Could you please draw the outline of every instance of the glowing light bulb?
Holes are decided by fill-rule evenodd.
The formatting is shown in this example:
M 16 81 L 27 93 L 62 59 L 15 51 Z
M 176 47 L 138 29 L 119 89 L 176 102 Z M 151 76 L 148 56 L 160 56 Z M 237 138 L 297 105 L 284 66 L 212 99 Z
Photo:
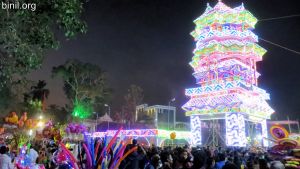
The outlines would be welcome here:
M 32 130 L 29 130 L 29 135 L 32 136 L 33 132 Z
M 44 125 L 45 124 L 41 121 L 37 123 L 38 128 L 39 127 L 43 127 Z

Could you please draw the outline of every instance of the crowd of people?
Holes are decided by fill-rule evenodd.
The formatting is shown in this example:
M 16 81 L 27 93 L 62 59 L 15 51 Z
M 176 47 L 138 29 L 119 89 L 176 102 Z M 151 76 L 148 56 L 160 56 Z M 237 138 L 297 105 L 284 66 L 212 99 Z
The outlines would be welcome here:
M 191 147 L 187 146 L 179 147 L 171 147 L 171 146 L 162 148 L 152 145 L 154 146 L 147 147 L 139 145 L 138 140 L 133 140 L 131 144 L 127 145 L 124 154 L 133 147 L 138 147 L 137 150 L 132 153 L 124 159 L 118 169 L 284 169 L 285 167 L 281 158 L 275 157 L 266 152 L 262 151 L 253 152 L 245 148 L 227 148 L 217 147 L 213 148 L 209 147 Z M 46 169 L 69 169 L 68 166 L 57 166 L 53 158 L 55 153 L 58 149 L 58 146 L 50 142 L 46 144 L 37 143 L 33 144 L 28 152 L 31 161 L 39 164 L 43 164 Z M 16 157 L 14 152 L 10 152 L 7 146 L 4 145 L 0 147 L 0 169 L 13 169 L 17 168 L 15 164 L 16 162 Z M 71 147 L 70 151 L 74 152 L 78 158 L 84 158 L 84 152 L 75 153 Z
M 57 150 L 57 148 L 54 150 L 50 151 L 49 147 L 42 147 L 41 145 L 35 144 L 34 144 L 25 152 L 27 156 L 29 161 L 28 162 L 32 164 L 37 164 L 35 165 L 30 167 L 30 169 L 39 169 L 38 164 L 42 164 L 46 166 L 46 168 L 55 168 L 55 164 L 54 166 L 52 162 L 52 167 L 50 167 L 52 154 Z M 21 159 L 17 156 L 22 152 L 17 152 L 14 150 L 10 150 L 9 146 L 3 145 L 1 145 L 0 150 L 0 169 L 21 169 L 21 168 L 17 163 L 18 159 L 20 163 L 21 160 L 25 161 L 24 160 L 26 159 Z
M 148 148 L 143 147 L 138 145 L 135 140 L 131 146 L 139 146 L 138 150 L 125 159 L 121 165 L 120 169 L 284 169 L 285 167 L 283 163 L 280 158 L 272 157 L 266 152 L 251 152 L 247 149 L 241 148 L 223 148 L 219 147 L 215 148 L 205 147 L 192 147 L 187 146 L 174 148 L 168 147 L 162 148 L 153 146 Z

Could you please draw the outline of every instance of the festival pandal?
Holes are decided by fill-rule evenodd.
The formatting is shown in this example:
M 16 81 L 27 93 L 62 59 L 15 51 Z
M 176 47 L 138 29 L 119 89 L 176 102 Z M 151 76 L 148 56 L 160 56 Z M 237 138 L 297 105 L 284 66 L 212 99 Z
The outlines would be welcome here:
M 261 74 L 256 69 L 256 62 L 261 61 L 266 50 L 258 45 L 258 37 L 253 32 L 257 20 L 249 11 L 245 9 L 243 4 L 235 8 L 231 8 L 219 1 L 213 8 L 208 4 L 203 14 L 194 21 L 196 28 L 191 34 L 195 40 L 196 46 L 190 65 L 194 71 L 193 75 L 199 87 L 186 89 L 184 94 L 190 98 L 182 107 L 190 119 L 191 131 L 180 131 L 155 128 L 146 128 L 124 129 L 120 123 L 119 129 L 93 132 L 81 121 L 75 121 L 62 125 L 41 117 L 28 118 L 29 112 L 20 113 L 12 112 L 3 119 L 3 124 L 0 130 L 2 145 L 6 145 L 8 149 L 1 149 L 1 154 L 8 153 L 13 160 L 13 168 L 26 169 L 64 168 L 69 169 L 107 169 L 130 168 L 134 160 L 139 157 L 145 161 L 144 167 L 163 168 L 177 168 L 177 163 L 184 163 L 181 168 L 195 168 L 198 157 L 197 153 L 208 153 L 207 159 L 211 159 L 227 152 L 226 160 L 233 163 L 237 153 L 246 158 L 250 156 L 265 157 L 266 153 L 270 159 L 283 162 L 286 168 L 300 168 L 300 135 L 287 130 L 285 124 L 268 123 L 271 115 L 274 111 L 266 102 L 271 98 L 266 91 L 258 87 L 257 80 Z M 220 126 L 220 132 L 208 128 L 204 132 L 203 123 L 209 123 L 211 127 Z M 162 158 L 164 153 L 168 154 L 174 159 L 173 163 Z M 180 161 L 181 153 L 186 154 L 189 161 Z M 204 141 L 209 136 L 220 141 L 212 140 L 209 145 Z M 185 140 L 187 144 L 183 146 L 176 144 L 179 139 Z M 247 161 L 243 161 L 238 168 L 247 168 Z M 142 140 L 146 140 L 142 145 L 138 142 Z M 172 140 L 165 144 L 164 140 Z M 252 132 L 248 126 L 253 126 Z

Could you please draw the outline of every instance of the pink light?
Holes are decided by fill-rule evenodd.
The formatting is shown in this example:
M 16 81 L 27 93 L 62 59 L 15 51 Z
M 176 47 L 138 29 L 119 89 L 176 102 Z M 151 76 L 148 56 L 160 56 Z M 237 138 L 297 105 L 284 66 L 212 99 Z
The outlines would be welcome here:
M 141 136 L 139 137 L 146 136 L 156 136 L 158 134 L 158 130 L 156 129 L 137 129 L 133 130 L 122 130 L 120 133 L 120 135 L 127 136 Z M 118 130 L 109 130 L 105 132 L 95 132 L 93 133 L 93 137 L 99 137 L 110 136 L 114 136 L 117 131 Z

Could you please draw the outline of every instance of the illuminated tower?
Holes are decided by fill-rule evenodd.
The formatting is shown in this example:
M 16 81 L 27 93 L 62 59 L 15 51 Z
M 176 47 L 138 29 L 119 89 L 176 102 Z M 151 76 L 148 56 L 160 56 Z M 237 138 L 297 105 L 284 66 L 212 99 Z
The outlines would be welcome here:
M 196 42 L 196 47 L 194 51 L 194 55 L 190 64 L 194 70 L 193 76 L 196 78 L 196 82 L 201 87 L 186 89 L 185 93 L 190 99 L 182 108 L 186 111 L 186 115 L 191 117 L 191 130 L 193 137 L 194 145 L 201 144 L 201 121 L 205 120 L 224 119 L 226 126 L 226 145 L 231 146 L 237 146 L 241 147 L 246 145 L 246 136 L 245 123 L 248 121 L 255 123 L 261 124 L 262 131 L 261 132 L 263 137 L 267 137 L 266 119 L 269 119 L 273 111 L 266 101 L 270 99 L 268 94 L 264 90 L 257 87 L 257 80 L 260 75 L 256 70 L 256 62 L 261 61 L 266 50 L 256 44 L 259 38 L 252 32 L 257 20 L 249 11 L 245 10 L 243 4 L 235 8 L 231 8 L 219 1 L 213 9 L 208 3 L 205 13 L 195 20 L 196 28 L 191 34 L 194 38 Z M 267 147 L 267 142 L 263 140 L 263 145 Z

